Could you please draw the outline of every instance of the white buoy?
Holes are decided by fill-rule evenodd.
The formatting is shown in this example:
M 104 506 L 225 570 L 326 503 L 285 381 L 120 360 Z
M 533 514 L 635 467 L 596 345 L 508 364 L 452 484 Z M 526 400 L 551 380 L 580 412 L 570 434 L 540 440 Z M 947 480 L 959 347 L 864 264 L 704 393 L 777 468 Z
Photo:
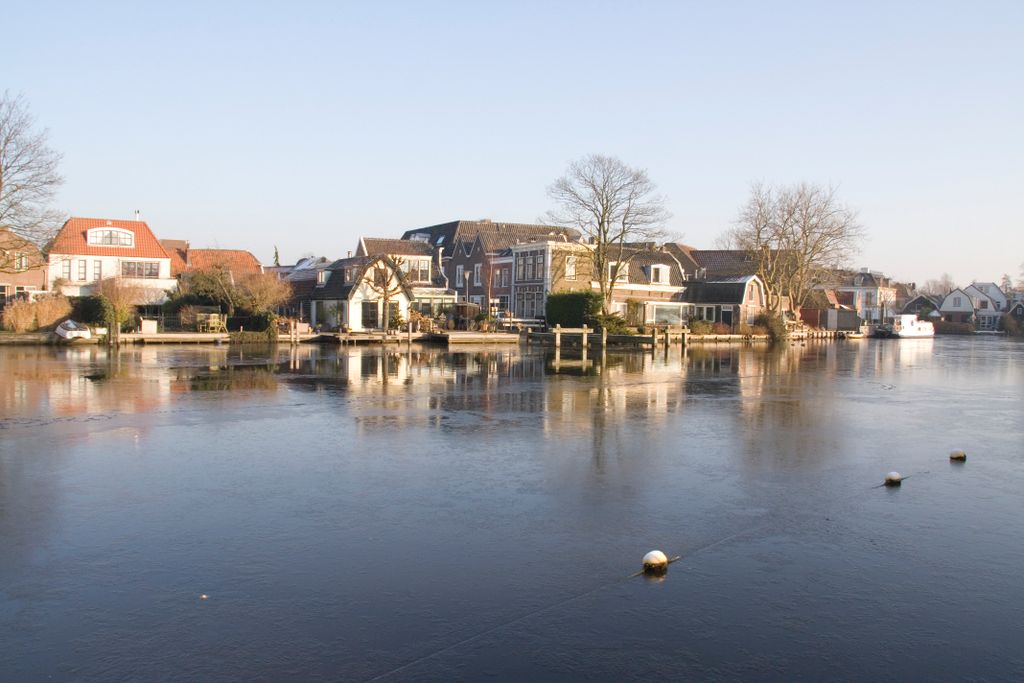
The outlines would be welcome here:
M 902 477 L 899 472 L 892 471 L 887 474 L 884 482 L 886 486 L 900 486 L 902 482 Z
M 642 562 L 643 566 L 643 571 L 647 573 L 662 573 L 666 571 L 669 563 L 668 557 L 661 550 L 653 550 L 644 555 Z
M 210 597 L 206 594 L 201 594 L 199 597 L 200 600 L 206 600 Z
M 966 451 L 961 450 L 952 450 L 949 456 L 950 460 L 957 461 L 965 461 L 967 457 Z

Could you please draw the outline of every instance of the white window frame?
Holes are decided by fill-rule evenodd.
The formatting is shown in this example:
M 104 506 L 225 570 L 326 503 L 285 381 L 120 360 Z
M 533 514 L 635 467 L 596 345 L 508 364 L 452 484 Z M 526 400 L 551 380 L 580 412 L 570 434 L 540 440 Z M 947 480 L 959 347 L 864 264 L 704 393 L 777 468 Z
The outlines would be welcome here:
M 669 275 L 668 266 L 661 264 L 654 264 L 650 266 L 651 272 L 651 283 L 660 285 L 669 284 Z
M 481 280 L 482 264 L 476 263 L 473 267 L 473 284 L 478 287 L 482 284 Z
M 135 235 L 132 231 L 119 228 L 109 227 L 103 227 L 101 228 L 94 228 L 87 231 L 87 243 L 91 246 L 135 248 Z M 117 244 L 111 242 L 116 234 L 117 240 Z
M 628 263 L 626 266 L 619 270 L 618 277 L 614 278 L 616 283 L 628 283 Z M 613 278 L 613 274 L 619 262 L 615 261 L 611 261 L 608 265 L 608 278 L 610 282 Z
M 456 286 L 464 286 L 464 265 L 460 264 L 456 265 L 456 269 L 455 280 L 457 284 Z
M 568 281 L 575 281 L 577 277 L 577 259 L 576 255 L 566 255 L 565 260 L 565 273 L 564 278 Z

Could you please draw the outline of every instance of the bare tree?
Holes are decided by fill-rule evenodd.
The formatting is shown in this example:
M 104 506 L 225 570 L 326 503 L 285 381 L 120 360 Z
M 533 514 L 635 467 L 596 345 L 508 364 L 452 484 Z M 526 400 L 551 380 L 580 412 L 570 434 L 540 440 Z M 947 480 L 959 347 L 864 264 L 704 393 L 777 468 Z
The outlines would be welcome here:
M 937 279 L 929 279 L 921 286 L 920 291 L 925 294 L 933 296 L 944 297 L 958 287 L 952 277 L 949 273 L 944 273 Z
M 798 315 L 810 292 L 816 287 L 829 281 L 833 275 L 857 250 L 863 231 L 854 211 L 840 202 L 835 188 L 802 183 L 790 186 L 775 187 L 755 184 L 735 226 L 727 233 L 725 241 L 733 247 L 749 252 L 759 275 L 767 288 L 769 312 L 779 314 L 783 297 L 788 297 L 791 309 Z
M 47 145 L 48 131 L 34 131 L 34 121 L 24 100 L 5 91 L 0 97 L 0 228 L 8 228 L 19 239 L 24 240 L 22 247 L 6 245 L 0 253 L 0 271 L 9 272 L 16 270 L 15 253 L 30 244 L 41 247 L 55 235 L 63 220 L 63 215 L 49 206 L 63 180 L 57 169 L 62 156 Z
M 400 258 L 396 260 L 386 257 L 377 258 L 362 281 L 372 291 L 380 296 L 383 303 L 383 322 L 382 327 L 386 333 L 390 328 L 390 302 L 404 290 L 405 284 L 401 269 L 404 260 Z
M 1011 293 L 1013 290 L 1013 284 L 1011 276 L 1006 272 L 1002 277 L 1000 285 L 1000 289 L 1007 294 Z
M 123 324 L 131 319 L 135 312 L 138 305 L 147 303 L 147 293 L 142 287 L 131 284 L 119 277 L 110 277 L 99 280 L 94 291 L 103 302 L 108 330 L 108 339 L 112 345 L 120 344 L 120 331 Z
M 547 194 L 558 206 L 547 213 L 546 219 L 553 224 L 577 229 L 590 244 L 595 274 L 603 300 L 603 313 L 608 313 L 616 282 L 628 271 L 629 262 L 637 252 L 634 244 L 658 240 L 664 235 L 663 226 L 668 217 L 664 198 L 656 193 L 656 186 L 644 170 L 630 167 L 617 158 L 598 155 L 591 155 L 571 163 L 565 174 L 548 187 Z

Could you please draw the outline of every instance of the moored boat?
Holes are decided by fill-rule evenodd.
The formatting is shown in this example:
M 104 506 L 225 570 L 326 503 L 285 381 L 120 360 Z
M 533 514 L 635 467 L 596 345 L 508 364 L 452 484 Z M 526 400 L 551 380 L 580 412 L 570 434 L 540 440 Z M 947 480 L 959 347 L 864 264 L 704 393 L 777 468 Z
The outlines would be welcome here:
M 914 314 L 903 314 L 894 317 L 892 323 L 886 323 L 875 328 L 872 336 L 883 338 L 918 338 L 933 337 L 935 333 L 933 324 L 929 321 L 921 320 Z
M 70 319 L 68 319 L 59 324 L 54 331 L 59 340 L 67 343 L 71 343 L 80 340 L 91 340 L 92 334 L 88 326 L 76 322 Z

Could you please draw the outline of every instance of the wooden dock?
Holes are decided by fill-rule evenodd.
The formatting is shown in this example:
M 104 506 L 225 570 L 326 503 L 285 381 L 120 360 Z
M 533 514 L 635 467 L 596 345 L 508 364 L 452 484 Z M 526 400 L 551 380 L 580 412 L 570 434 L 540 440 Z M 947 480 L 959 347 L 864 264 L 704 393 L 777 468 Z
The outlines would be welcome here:
M 448 345 L 473 344 L 518 344 L 521 336 L 517 333 L 497 332 L 481 332 L 447 331 L 424 334 L 421 341 Z

